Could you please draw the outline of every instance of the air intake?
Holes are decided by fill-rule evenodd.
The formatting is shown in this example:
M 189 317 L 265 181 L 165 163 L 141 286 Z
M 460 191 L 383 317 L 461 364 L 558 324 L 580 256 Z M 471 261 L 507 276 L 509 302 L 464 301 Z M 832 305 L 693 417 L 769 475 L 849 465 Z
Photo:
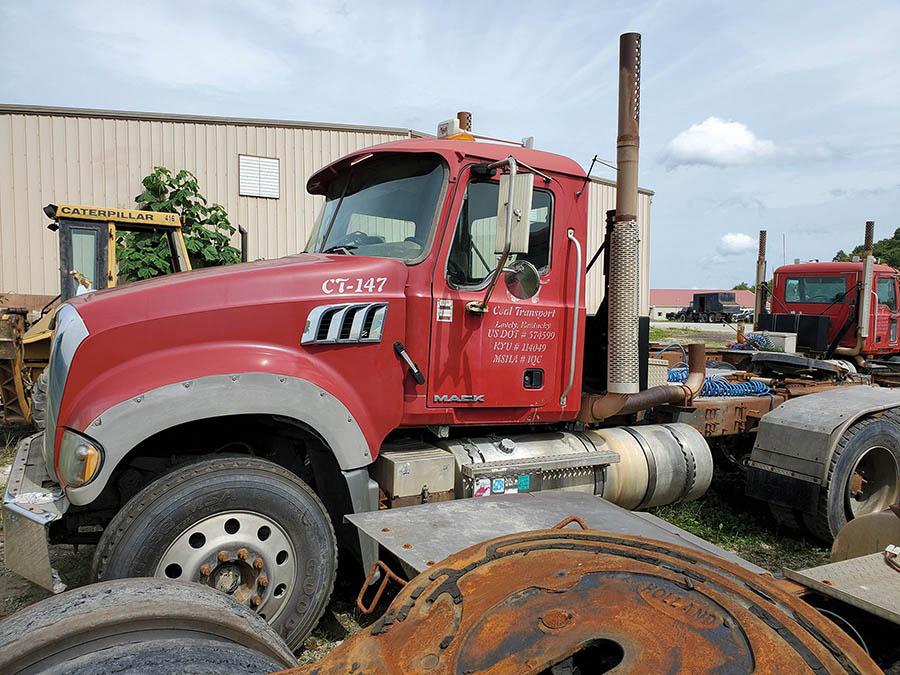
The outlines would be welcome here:
M 352 303 L 350 304 L 326 305 L 316 307 L 310 313 L 301 340 L 301 344 L 338 344 L 361 343 L 377 343 L 381 341 L 388 303 Z

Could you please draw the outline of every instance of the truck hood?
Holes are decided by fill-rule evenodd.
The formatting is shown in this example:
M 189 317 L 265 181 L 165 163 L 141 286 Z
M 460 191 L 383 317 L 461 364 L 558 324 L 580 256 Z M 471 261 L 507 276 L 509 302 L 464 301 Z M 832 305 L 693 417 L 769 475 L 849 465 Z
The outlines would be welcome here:
M 78 310 L 90 334 L 133 323 L 144 323 L 165 318 L 194 315 L 244 306 L 272 306 L 321 300 L 335 303 L 378 299 L 381 295 L 403 293 L 407 276 L 407 266 L 399 260 L 347 255 L 299 254 L 278 259 L 184 272 L 79 296 L 69 301 Z

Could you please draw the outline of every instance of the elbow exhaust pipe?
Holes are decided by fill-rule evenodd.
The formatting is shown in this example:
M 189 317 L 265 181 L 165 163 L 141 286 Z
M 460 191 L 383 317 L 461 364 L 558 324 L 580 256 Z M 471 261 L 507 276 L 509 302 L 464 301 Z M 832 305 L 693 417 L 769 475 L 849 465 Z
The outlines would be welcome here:
M 639 324 L 640 237 L 637 220 L 640 100 L 641 38 L 639 33 L 627 33 L 620 36 L 616 197 L 614 225 L 608 241 L 608 343 L 607 394 L 583 397 L 579 421 L 594 422 L 666 404 L 688 405 L 703 387 L 706 369 L 705 344 L 689 344 L 689 377 L 685 383 L 657 386 L 640 392 Z
M 248 262 L 248 230 L 242 225 L 238 223 L 238 229 L 240 237 L 240 246 L 241 262 Z
M 577 420 L 584 422 L 600 422 L 619 415 L 626 415 L 666 404 L 690 406 L 694 398 L 701 392 L 706 376 L 706 360 L 705 343 L 688 344 L 689 375 L 685 383 L 663 385 L 650 388 L 634 394 L 624 395 L 612 393 L 584 397 L 581 411 Z

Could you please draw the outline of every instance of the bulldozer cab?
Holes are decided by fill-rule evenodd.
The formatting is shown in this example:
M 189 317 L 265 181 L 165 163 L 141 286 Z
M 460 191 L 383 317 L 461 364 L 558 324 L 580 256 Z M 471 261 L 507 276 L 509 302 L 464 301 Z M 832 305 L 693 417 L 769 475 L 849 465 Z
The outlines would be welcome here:
M 151 250 L 158 258 L 156 273 L 188 272 L 191 268 L 182 231 L 182 221 L 177 214 L 142 211 L 110 207 L 101 207 L 65 204 L 57 205 L 51 204 L 44 208 L 44 213 L 54 221 L 47 227 L 59 234 L 60 296 L 45 307 L 38 319 L 29 326 L 27 321 L 28 313 L 24 308 L 0 308 L 0 401 L 3 407 L 3 422 L 9 424 L 30 423 L 38 418 L 33 406 L 33 394 L 40 375 L 49 362 L 55 308 L 62 302 L 89 290 L 109 288 L 140 278 L 120 267 L 118 256 L 123 249 L 136 245 Z
M 177 214 L 152 212 L 118 208 L 63 204 L 58 206 L 50 204 L 43 211 L 54 221 L 47 227 L 59 233 L 60 281 L 60 294 L 62 302 L 86 290 L 109 288 L 135 280 L 119 268 L 118 253 L 125 247 L 155 242 L 154 250 L 158 253 L 163 266 L 168 266 L 170 272 L 189 271 L 191 267 L 182 232 L 182 222 Z

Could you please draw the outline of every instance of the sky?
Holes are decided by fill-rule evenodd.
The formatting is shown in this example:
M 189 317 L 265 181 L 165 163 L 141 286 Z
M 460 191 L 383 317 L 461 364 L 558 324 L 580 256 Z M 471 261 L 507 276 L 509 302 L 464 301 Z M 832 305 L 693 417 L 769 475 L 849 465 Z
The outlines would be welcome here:
M 640 185 L 653 190 L 651 274 L 652 287 L 728 287 L 754 278 L 757 230 L 768 229 L 770 267 L 799 258 L 825 260 L 862 242 L 864 221 L 876 220 L 876 238 L 889 237 L 900 225 L 900 2 L 870 1 L 859 7 L 837 2 L 747 3 L 655 2 L 411 2 L 149 1 L 133 2 L 0 0 L 0 102 L 301 120 L 401 127 L 434 133 L 437 123 L 463 109 L 473 112 L 475 133 L 513 139 L 534 135 L 535 147 L 571 156 L 586 168 L 595 154 L 608 162 L 615 159 L 618 34 L 633 30 L 643 34 Z M 600 166 L 594 174 L 614 179 L 614 170 Z

